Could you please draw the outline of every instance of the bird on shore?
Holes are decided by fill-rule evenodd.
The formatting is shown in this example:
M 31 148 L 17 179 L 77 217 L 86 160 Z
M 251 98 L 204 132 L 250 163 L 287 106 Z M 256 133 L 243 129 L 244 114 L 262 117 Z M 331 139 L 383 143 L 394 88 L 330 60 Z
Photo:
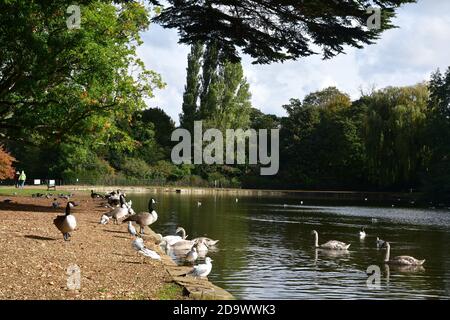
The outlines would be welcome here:
M 52 207 L 55 208 L 59 208 L 60 206 L 60 202 L 57 201 L 57 198 L 54 198 L 52 203 Z
M 115 208 L 110 211 L 111 212 L 106 213 L 107 216 L 113 219 L 116 224 L 117 224 L 123 220 L 123 219 L 129 215 L 132 215 L 134 211 L 129 207 L 128 207 L 123 195 L 119 196 L 120 207 Z
M 94 192 L 94 190 L 91 190 L 91 198 L 94 199 L 99 198 L 103 199 L 104 198 L 103 196 L 99 194 Z
M 419 266 L 423 265 L 426 260 L 425 259 L 421 260 L 415 258 L 411 256 L 397 256 L 391 259 L 390 258 L 390 246 L 389 242 L 386 242 L 385 245 L 386 249 L 386 253 L 384 261 L 387 264 L 400 265 Z
M 133 249 L 137 251 L 138 254 L 141 254 L 152 259 L 157 260 L 161 260 L 161 258 L 159 254 L 154 251 L 149 249 L 145 247 L 143 239 L 139 237 L 137 237 L 134 241 L 133 239 L 132 245 Z
M 204 241 L 197 241 L 195 247 L 197 252 L 200 257 L 205 257 L 207 255 L 208 251 L 209 250 L 207 245 L 206 245 Z
M 145 226 L 149 226 L 157 221 L 158 217 L 157 212 L 153 209 L 153 205 L 157 202 L 152 198 L 151 198 L 148 203 L 148 212 L 143 212 L 136 214 L 134 214 L 126 218 L 123 222 L 127 222 L 132 221 L 137 223 L 140 227 L 140 234 L 144 234 L 144 230 Z
M 6 203 L 12 203 L 13 202 L 12 199 L 4 199 L 3 202 Z
M 359 237 L 361 240 L 365 239 L 366 235 L 366 233 L 364 229 L 366 228 L 362 227 L 361 226 L 361 230 L 359 232 Z
M 53 220 L 54 224 L 63 235 L 64 241 L 68 241 L 70 237 L 71 237 L 70 232 L 74 231 L 77 225 L 76 218 L 71 213 L 71 209 L 76 205 L 71 201 L 69 201 L 66 206 L 65 213 L 66 214 L 62 216 L 58 216 Z
M 102 215 L 102 216 L 99 223 L 103 225 L 106 225 L 109 221 L 110 219 L 111 218 L 106 215 Z
M 160 240 L 162 245 L 172 245 L 177 242 L 183 240 L 185 240 L 187 237 L 185 229 L 182 227 L 178 227 L 176 230 L 175 234 L 177 234 L 181 232 L 181 236 L 177 235 L 170 235 L 164 236 L 160 235 Z
M 194 262 L 198 259 L 198 255 L 196 247 L 194 246 L 186 255 L 186 261 L 193 263 Z
M 212 263 L 210 262 L 214 261 L 209 257 L 206 257 L 205 262 L 204 264 L 199 264 L 193 267 L 193 268 L 188 274 L 192 275 L 195 277 L 206 277 L 208 276 L 212 269 Z
M 314 247 L 318 248 L 332 250 L 347 250 L 350 246 L 350 244 L 347 244 L 343 242 L 335 240 L 331 240 L 323 244 L 319 245 L 318 242 L 318 232 L 315 230 L 313 230 L 312 233 L 315 237 Z
M 133 225 L 131 221 L 129 221 L 128 224 L 128 231 L 131 235 L 136 237 L 137 236 L 137 232 L 135 227 Z

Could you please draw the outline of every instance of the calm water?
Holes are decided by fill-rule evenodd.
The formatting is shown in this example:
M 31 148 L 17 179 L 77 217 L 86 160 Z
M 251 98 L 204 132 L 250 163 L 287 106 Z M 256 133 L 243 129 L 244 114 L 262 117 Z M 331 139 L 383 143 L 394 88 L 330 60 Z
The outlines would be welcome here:
M 190 238 L 205 236 L 220 240 L 217 251 L 207 253 L 215 261 L 209 278 L 213 283 L 226 289 L 239 299 L 403 299 L 450 298 L 450 210 L 354 207 L 322 205 L 314 205 L 306 202 L 302 206 L 297 199 L 266 197 L 240 197 L 237 203 L 234 196 L 206 196 L 161 193 L 149 195 L 130 195 L 135 211 L 145 210 L 149 196 L 154 197 L 158 202 L 156 209 L 160 218 L 151 228 L 162 235 L 174 234 L 177 226 L 184 226 Z M 386 251 L 377 249 L 375 242 L 376 236 L 389 241 L 391 245 L 391 256 L 408 255 L 427 260 L 423 269 L 403 269 L 385 266 L 382 262 Z M 331 240 L 339 240 L 352 244 L 347 253 L 336 253 L 313 249 L 312 229 L 319 231 L 319 244 Z M 381 269 L 381 285 L 379 289 L 369 289 L 366 284 L 367 277 L 366 270 L 369 265 L 378 265 Z M 359 228 L 366 225 L 367 236 L 365 240 L 359 240 Z M 202 201 L 202 206 L 198 206 L 196 201 Z

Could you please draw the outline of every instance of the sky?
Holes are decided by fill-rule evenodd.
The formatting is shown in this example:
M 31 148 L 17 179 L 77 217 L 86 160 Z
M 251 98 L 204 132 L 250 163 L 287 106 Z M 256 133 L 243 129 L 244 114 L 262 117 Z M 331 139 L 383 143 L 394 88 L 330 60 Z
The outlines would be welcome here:
M 400 9 L 394 22 L 399 28 L 385 32 L 375 44 L 362 49 L 346 48 L 345 53 L 329 60 L 324 60 L 318 55 L 288 62 L 265 65 L 253 65 L 251 57 L 243 55 L 242 60 L 245 75 L 250 85 L 253 106 L 264 112 L 281 116 L 285 114 L 282 105 L 287 104 L 291 98 L 303 99 L 308 93 L 320 90 L 332 85 L 350 95 L 353 99 L 357 99 L 362 91 L 366 92 L 374 88 L 379 89 L 389 86 L 401 86 L 412 85 L 429 79 L 431 73 L 437 69 L 446 70 L 450 63 L 450 0 L 418 0 L 417 4 L 407 4 Z M 148 68 L 161 74 L 167 85 L 165 89 L 154 91 L 155 97 L 147 101 L 148 107 L 160 107 L 173 118 L 178 125 L 181 109 L 186 75 L 187 57 L 190 47 L 178 44 L 177 30 L 164 29 L 153 23 L 147 32 L 142 33 L 143 44 L 138 50 L 138 54 Z

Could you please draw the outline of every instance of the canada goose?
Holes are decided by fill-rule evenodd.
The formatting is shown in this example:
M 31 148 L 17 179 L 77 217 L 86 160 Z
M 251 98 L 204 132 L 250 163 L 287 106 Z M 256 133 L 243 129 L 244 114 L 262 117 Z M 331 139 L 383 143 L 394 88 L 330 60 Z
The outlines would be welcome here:
M 188 274 L 192 274 L 195 277 L 207 277 L 211 271 L 212 269 L 212 263 L 210 262 L 214 261 L 209 257 L 206 257 L 205 262 L 204 264 L 200 264 L 195 266 L 194 267 Z
M 199 237 L 192 240 L 196 242 L 196 243 L 201 242 L 203 242 L 209 247 L 216 245 L 219 241 L 220 240 L 215 240 L 205 237 Z
M 186 254 L 186 261 L 193 263 L 194 262 L 197 260 L 198 256 L 197 250 L 195 246 Z
M 149 249 L 145 247 L 143 239 L 139 237 L 137 237 L 134 241 L 133 239 L 132 245 L 133 249 L 135 249 L 138 253 L 155 260 L 161 260 L 161 258 L 159 254 L 154 251 Z
M 391 259 L 390 258 L 390 246 L 389 242 L 386 242 L 385 245 L 386 249 L 386 253 L 384 261 L 386 264 L 403 265 L 416 266 L 420 266 L 424 264 L 425 260 L 419 260 L 413 257 L 409 256 L 397 256 Z
M 153 204 L 157 203 L 156 202 L 153 198 L 151 198 L 148 204 L 148 208 L 149 212 L 143 212 L 136 214 L 132 215 L 124 220 L 124 222 L 134 221 L 135 222 L 140 226 L 140 233 L 144 235 L 144 230 L 145 226 L 149 226 L 158 220 L 158 216 L 156 212 L 153 208 Z
M 386 242 L 378 237 L 377 236 L 376 241 L 377 248 L 382 248 L 385 244 Z
M 359 237 L 361 240 L 365 239 L 366 235 L 366 233 L 363 226 L 359 232 Z
M 120 207 L 115 208 L 106 214 L 109 217 L 113 218 L 113 219 L 116 224 L 122 221 L 125 217 L 129 215 L 133 212 L 130 207 L 128 207 L 124 200 L 124 196 L 120 195 L 119 199 L 120 203 Z
M 137 236 L 137 232 L 131 221 L 129 221 L 128 224 L 128 232 L 133 236 Z
M 94 199 L 99 198 L 103 198 L 103 196 L 97 193 L 95 193 L 92 189 L 91 192 L 91 198 Z
M 70 232 L 75 230 L 75 229 L 77 225 L 75 217 L 71 214 L 71 209 L 76 205 L 71 201 L 70 200 L 67 204 L 65 211 L 65 215 L 59 216 L 56 217 L 53 221 L 55 225 L 58 229 L 63 235 L 65 241 L 68 241 L 70 236 Z
M 102 215 L 102 216 L 99 223 L 103 225 L 107 224 L 109 221 L 110 219 L 111 218 L 106 215 Z
M 5 203 L 12 203 L 12 199 L 6 199 L 2 201 Z
M 317 248 L 327 249 L 332 250 L 345 250 L 349 248 L 351 244 L 347 244 L 343 242 L 334 240 L 331 240 L 323 244 L 319 245 L 318 242 L 318 234 L 316 230 L 313 230 L 312 233 L 315 237 L 315 242 L 314 246 Z

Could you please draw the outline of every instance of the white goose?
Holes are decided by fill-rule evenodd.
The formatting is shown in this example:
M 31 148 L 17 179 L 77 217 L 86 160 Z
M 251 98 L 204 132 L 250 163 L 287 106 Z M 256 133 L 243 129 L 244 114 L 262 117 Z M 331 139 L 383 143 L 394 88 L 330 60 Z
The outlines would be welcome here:
M 319 245 L 318 242 L 318 234 L 316 230 L 313 230 L 312 233 L 315 237 L 315 241 L 314 246 L 317 248 L 319 248 L 331 250 L 347 250 L 350 246 L 350 244 L 347 244 L 343 242 L 334 240 L 331 240 L 323 244 Z
M 207 277 L 211 271 L 212 269 L 212 263 L 210 262 L 214 261 L 209 257 L 206 257 L 205 262 L 204 264 L 201 264 L 194 266 L 193 270 L 190 272 L 188 273 L 191 274 L 195 277 Z
M 385 245 L 386 249 L 386 253 L 384 261 L 386 264 L 403 265 L 416 266 L 420 266 L 424 264 L 425 260 L 419 260 L 413 257 L 409 256 L 397 256 L 391 259 L 390 258 L 390 246 L 389 242 L 386 242 Z

